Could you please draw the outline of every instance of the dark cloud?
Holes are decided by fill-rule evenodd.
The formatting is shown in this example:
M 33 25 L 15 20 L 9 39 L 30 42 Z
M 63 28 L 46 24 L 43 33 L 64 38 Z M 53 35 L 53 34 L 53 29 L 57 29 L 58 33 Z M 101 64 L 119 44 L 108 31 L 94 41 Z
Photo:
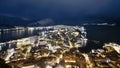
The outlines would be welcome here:
M 79 17 L 77 16 L 82 17 L 92 15 L 108 15 L 112 14 L 114 15 L 120 10 L 118 6 L 120 6 L 119 4 L 120 2 L 119 0 L 114 1 L 116 0 L 0 0 L 0 13 L 5 13 L 13 15 L 26 17 L 31 18 L 51 18 L 49 17 L 56 18 L 67 18 L 72 17 L 70 18 Z

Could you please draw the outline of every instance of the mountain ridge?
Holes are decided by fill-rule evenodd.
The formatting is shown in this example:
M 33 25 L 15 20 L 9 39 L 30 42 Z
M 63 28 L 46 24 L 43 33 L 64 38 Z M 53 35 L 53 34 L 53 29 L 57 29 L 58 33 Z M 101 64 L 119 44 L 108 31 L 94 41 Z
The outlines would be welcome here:
M 73 20 L 70 19 L 66 20 L 56 20 L 49 18 L 44 19 L 40 20 L 31 20 L 25 19 L 18 17 L 12 17 L 8 16 L 0 15 L 0 26 L 6 26 L 7 24 L 8 28 L 10 25 L 10 27 L 19 26 L 26 26 L 24 27 L 31 26 L 41 26 L 56 25 L 82 25 L 86 23 L 109 23 L 107 24 L 111 23 L 109 24 L 114 23 L 116 23 L 114 24 L 120 25 L 119 21 L 120 23 L 120 17 L 114 17 L 116 18 L 108 17 L 87 17 L 83 19 Z

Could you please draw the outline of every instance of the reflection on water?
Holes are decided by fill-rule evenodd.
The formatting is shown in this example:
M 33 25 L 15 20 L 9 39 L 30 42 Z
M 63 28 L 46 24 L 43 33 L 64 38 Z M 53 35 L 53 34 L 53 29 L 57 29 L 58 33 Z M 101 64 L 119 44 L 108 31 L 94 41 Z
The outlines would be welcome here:
M 0 34 L 0 42 L 6 42 L 4 41 L 14 40 L 25 37 L 36 35 L 39 34 L 37 32 L 39 31 L 35 30 L 30 30 L 26 28 L 21 30 L 17 30 L 5 31 L 1 31 Z

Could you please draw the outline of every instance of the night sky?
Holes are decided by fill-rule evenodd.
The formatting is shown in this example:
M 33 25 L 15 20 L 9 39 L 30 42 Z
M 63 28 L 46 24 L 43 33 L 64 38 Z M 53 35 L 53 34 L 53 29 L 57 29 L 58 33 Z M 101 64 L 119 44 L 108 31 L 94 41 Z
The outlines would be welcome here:
M 4 15 L 13 16 L 21 17 L 31 19 L 43 19 L 48 18 L 61 20 L 66 19 L 71 19 L 75 20 L 73 19 L 78 19 L 94 16 L 112 17 L 120 17 L 120 0 L 0 0 L 0 14 Z

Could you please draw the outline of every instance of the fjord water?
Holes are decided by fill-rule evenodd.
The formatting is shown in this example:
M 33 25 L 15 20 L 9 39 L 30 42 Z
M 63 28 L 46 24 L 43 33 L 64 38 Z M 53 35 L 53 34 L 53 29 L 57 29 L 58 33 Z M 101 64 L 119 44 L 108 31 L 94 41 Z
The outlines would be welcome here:
M 120 29 L 119 31 L 120 27 L 118 26 L 95 26 L 87 25 L 89 26 L 85 26 L 87 33 L 87 38 L 90 40 L 94 40 L 99 41 L 104 43 L 107 42 L 111 42 L 120 43 Z M 39 31 L 37 30 L 29 30 L 25 28 L 24 30 L 20 30 L 10 31 L 6 31 L 0 32 L 0 42 L 4 42 L 12 40 L 14 40 L 22 38 L 31 36 L 38 35 Z
M 99 41 L 104 43 L 108 43 L 106 42 L 110 43 L 108 42 L 120 43 L 120 27 L 118 26 L 85 26 L 86 28 L 86 30 L 88 34 L 87 33 L 87 38 L 90 40 L 94 40 Z
M 6 42 L 11 40 L 15 40 L 23 38 L 32 36 L 37 35 L 37 32 L 39 31 L 35 30 L 29 30 L 25 28 L 21 30 L 16 30 L 4 31 L 0 32 L 0 42 Z

